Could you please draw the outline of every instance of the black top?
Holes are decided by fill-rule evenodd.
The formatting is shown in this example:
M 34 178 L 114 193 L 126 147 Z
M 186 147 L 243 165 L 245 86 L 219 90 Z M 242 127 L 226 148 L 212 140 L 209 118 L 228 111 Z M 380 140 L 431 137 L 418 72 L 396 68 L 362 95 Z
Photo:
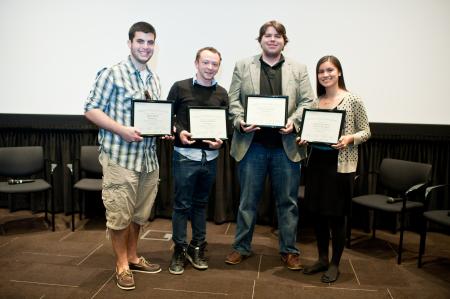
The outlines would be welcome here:
M 193 145 L 186 145 L 182 144 L 179 135 L 182 130 L 189 131 L 188 116 L 188 106 L 195 106 L 218 107 L 228 107 L 228 94 L 224 88 L 217 84 L 210 86 L 203 86 L 193 82 L 193 78 L 175 82 L 171 88 L 167 99 L 174 102 L 174 111 L 176 131 L 175 138 L 175 146 L 189 148 L 200 148 L 210 150 L 209 145 L 198 140 Z
M 275 64 L 276 65 L 271 66 L 262 60 L 262 56 L 260 59 L 261 64 L 260 81 L 260 93 L 263 95 L 282 95 L 282 73 L 281 69 L 284 62 L 285 61 L 283 57 L 281 57 L 280 61 Z
M 283 55 L 278 63 L 272 66 L 269 65 L 260 58 L 261 65 L 260 76 L 260 94 L 269 96 L 274 95 L 282 95 L 282 66 L 285 61 Z M 278 128 L 261 128 L 261 130 L 255 131 L 253 142 L 259 143 L 267 147 L 274 148 L 278 147 L 282 147 L 282 140 L 281 135 Z

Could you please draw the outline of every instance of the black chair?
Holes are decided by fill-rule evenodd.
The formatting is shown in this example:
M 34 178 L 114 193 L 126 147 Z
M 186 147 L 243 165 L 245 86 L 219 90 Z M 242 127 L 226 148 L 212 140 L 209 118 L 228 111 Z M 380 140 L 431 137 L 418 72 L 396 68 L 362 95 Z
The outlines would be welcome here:
M 79 217 L 81 221 L 83 212 L 82 209 L 81 199 L 85 199 L 86 192 L 98 192 L 102 191 L 102 181 L 101 177 L 102 173 L 102 167 L 99 161 L 99 157 L 98 146 L 82 146 L 80 156 L 78 169 L 80 170 L 81 175 L 81 179 L 76 182 L 73 187 L 75 191 L 81 191 L 82 196 L 76 196 L 72 196 L 72 232 L 75 228 L 75 210 L 74 197 L 78 197 L 79 201 Z M 79 195 L 79 192 L 74 192 L 78 195 Z
M 45 171 L 50 168 L 44 159 L 43 150 L 42 146 L 26 146 L 24 147 L 6 147 L 0 148 L 0 176 L 8 178 L 7 182 L 0 182 L 0 193 L 6 193 L 9 200 L 12 200 L 12 194 L 27 194 L 31 197 L 34 193 L 44 193 L 45 213 L 45 219 L 48 224 L 48 198 L 50 198 L 52 219 L 52 231 L 55 231 L 55 215 L 54 198 L 51 192 L 52 186 L 45 180 L 39 177 L 44 177 L 47 173 L 51 174 L 56 164 L 52 164 L 50 171 Z
M 400 238 L 399 242 L 397 263 L 400 265 L 401 261 L 403 242 L 403 235 L 405 227 L 405 213 L 413 210 L 422 212 L 425 207 L 423 194 L 430 180 L 432 166 L 428 164 L 385 158 L 381 163 L 378 175 L 379 186 L 384 190 L 384 194 L 371 194 L 354 197 L 351 203 L 363 206 L 374 211 L 373 215 L 372 228 L 373 238 L 375 238 L 377 211 L 381 211 L 395 214 L 400 216 Z M 347 227 L 347 247 L 351 246 L 351 217 L 349 217 Z
M 429 222 L 433 223 L 438 224 L 443 227 L 450 228 L 450 210 L 428 210 L 423 213 L 424 219 L 422 228 L 421 233 L 420 242 L 418 263 L 418 267 L 421 268 L 422 266 L 422 257 L 424 253 L 425 249 L 426 236 L 428 229 Z M 448 185 L 438 185 L 427 188 L 426 193 L 425 200 L 429 203 L 433 197 L 432 195 L 440 195 L 439 191 L 443 191 L 444 190 L 448 192 Z

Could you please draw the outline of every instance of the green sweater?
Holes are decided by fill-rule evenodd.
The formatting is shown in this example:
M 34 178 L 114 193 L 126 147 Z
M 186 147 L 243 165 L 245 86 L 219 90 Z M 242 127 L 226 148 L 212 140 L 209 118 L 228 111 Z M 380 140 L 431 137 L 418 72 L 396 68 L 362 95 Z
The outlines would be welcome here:
M 174 102 L 173 112 L 175 117 L 176 134 L 175 135 L 175 146 L 180 147 L 185 147 L 200 148 L 209 150 L 208 144 L 198 141 L 191 145 L 186 145 L 182 144 L 179 137 L 179 133 L 183 130 L 189 131 L 188 116 L 188 106 L 221 107 L 228 107 L 228 97 L 227 92 L 224 88 L 217 84 L 210 86 L 203 86 L 196 83 L 194 84 L 193 78 L 175 82 L 171 88 L 167 99 Z

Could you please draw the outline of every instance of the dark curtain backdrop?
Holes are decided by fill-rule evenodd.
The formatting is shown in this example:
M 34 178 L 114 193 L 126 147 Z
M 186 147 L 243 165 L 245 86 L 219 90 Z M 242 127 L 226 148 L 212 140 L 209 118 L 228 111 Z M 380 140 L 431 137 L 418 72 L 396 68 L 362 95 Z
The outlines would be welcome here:
M 81 145 L 95 145 L 97 141 L 97 128 L 85 120 L 83 116 L 53 115 L 32 115 L 0 114 L 0 147 L 40 145 L 44 147 L 44 154 L 47 161 L 58 165 L 53 175 L 53 187 L 57 212 L 71 213 L 72 185 L 80 176 L 77 165 Z M 383 158 L 388 157 L 433 164 L 432 184 L 449 183 L 450 167 L 450 126 L 435 125 L 385 124 L 371 123 L 372 138 L 360 147 L 360 159 L 358 167 L 358 174 L 376 172 Z M 208 218 L 217 223 L 235 221 L 237 208 L 239 203 L 239 186 L 236 171 L 236 163 L 229 155 L 230 142 L 227 142 L 220 154 L 218 162 L 217 180 L 212 192 L 208 210 Z M 171 217 L 172 205 L 172 180 L 171 171 L 172 143 L 160 140 L 157 145 L 160 164 L 160 186 L 152 217 Z M 258 223 L 276 223 L 276 218 L 268 180 L 259 210 Z M 31 203 L 25 200 L 9 201 L 4 197 L 0 197 L 0 208 L 40 210 L 44 208 L 41 202 Z M 374 192 L 377 178 L 373 175 L 367 175 L 357 182 L 355 193 Z M 449 208 L 448 199 L 433 202 L 432 208 Z M 99 194 L 88 195 L 86 200 L 102 202 Z M 74 171 L 72 175 L 66 164 L 72 164 Z

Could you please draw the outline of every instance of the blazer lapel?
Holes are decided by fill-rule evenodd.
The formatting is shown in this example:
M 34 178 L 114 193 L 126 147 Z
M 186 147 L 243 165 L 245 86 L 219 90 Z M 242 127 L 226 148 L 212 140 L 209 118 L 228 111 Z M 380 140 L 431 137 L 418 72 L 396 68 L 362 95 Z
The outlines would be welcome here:
M 291 86 L 291 82 L 290 82 L 292 78 L 291 75 L 292 74 L 291 70 L 291 66 L 289 62 L 285 61 L 283 64 L 282 69 L 282 94 L 285 95 L 289 95 L 289 90 L 287 89 Z
M 259 56 L 255 56 L 255 58 L 251 63 L 249 68 L 250 70 L 250 74 L 254 91 L 254 94 L 259 94 L 260 92 L 260 71 L 261 67 L 260 65 Z

